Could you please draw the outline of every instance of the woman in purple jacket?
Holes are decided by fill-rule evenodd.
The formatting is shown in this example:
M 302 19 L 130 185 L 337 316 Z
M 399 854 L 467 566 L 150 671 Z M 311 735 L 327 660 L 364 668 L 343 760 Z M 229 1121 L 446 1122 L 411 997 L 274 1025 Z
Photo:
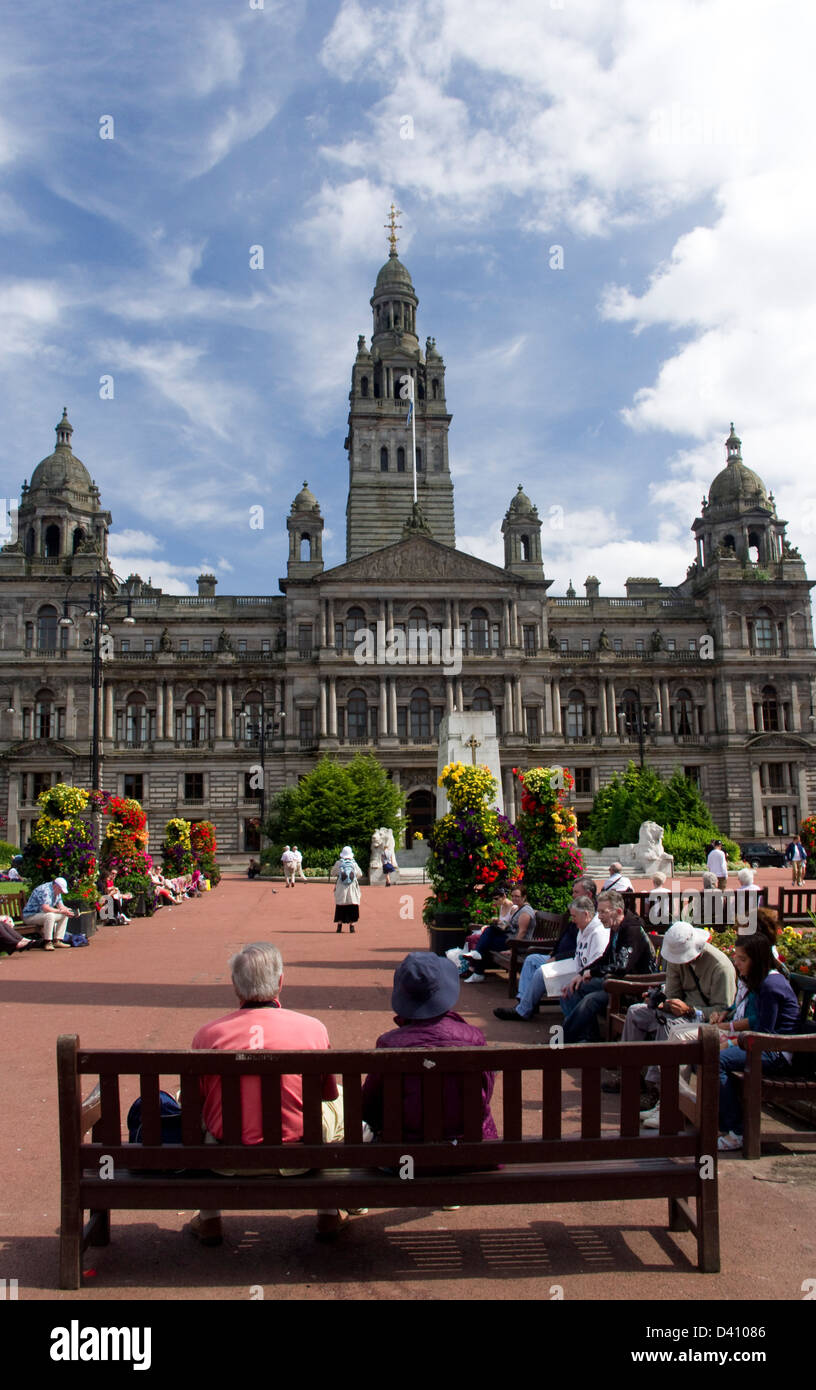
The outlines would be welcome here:
M 770 942 L 764 934 L 739 938 L 734 953 L 734 964 L 740 982 L 734 1007 L 722 1014 L 712 1014 L 710 1021 L 718 1024 L 729 1037 L 736 1037 L 743 1031 L 783 1034 L 796 1032 L 800 1008 L 790 984 L 776 969 Z M 747 1053 L 737 1044 L 723 1047 L 720 1056 L 719 1150 L 739 1150 L 743 1144 L 743 1123 L 740 1091 L 731 1073 L 744 1070 Z M 762 1071 L 769 1075 L 786 1073 L 792 1071 L 790 1055 L 780 1051 L 769 1051 L 762 1054 Z
M 453 1008 L 459 997 L 460 977 L 452 961 L 429 952 L 413 952 L 396 968 L 391 1002 L 397 1027 L 377 1038 L 376 1048 L 483 1047 L 486 1040 L 481 1030 L 467 1023 Z M 464 1134 L 463 1079 L 451 1075 L 443 1080 L 443 1100 L 444 1138 L 450 1140 L 461 1139 Z M 403 1140 L 420 1142 L 424 1132 L 421 1077 L 405 1077 L 403 1094 Z M 362 1116 L 377 1137 L 383 1128 L 383 1077 L 372 1073 L 367 1078 L 362 1091 Z M 482 1133 L 485 1140 L 499 1137 L 489 1108 L 495 1080 L 494 1072 L 482 1072 Z

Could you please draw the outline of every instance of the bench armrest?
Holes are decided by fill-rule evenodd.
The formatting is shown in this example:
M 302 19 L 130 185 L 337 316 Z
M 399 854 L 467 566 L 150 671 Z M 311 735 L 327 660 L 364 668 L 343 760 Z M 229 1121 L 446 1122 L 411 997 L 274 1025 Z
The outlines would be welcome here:
M 614 1006 L 623 996 L 634 993 L 641 994 L 651 987 L 665 982 L 665 974 L 652 974 L 643 975 L 634 975 L 622 978 L 604 979 L 604 988 L 611 997 L 610 1007 Z

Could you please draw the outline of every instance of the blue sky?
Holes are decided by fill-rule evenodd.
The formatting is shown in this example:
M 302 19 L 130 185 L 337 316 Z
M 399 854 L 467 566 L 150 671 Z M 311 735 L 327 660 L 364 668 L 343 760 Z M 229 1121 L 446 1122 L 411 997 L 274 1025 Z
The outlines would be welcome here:
M 137 4 L 33 2 L 5 9 L 0 36 L 0 398 L 3 407 L 2 478 L 7 499 L 53 446 L 53 428 L 67 404 L 76 447 L 114 516 L 110 555 L 119 574 L 137 571 L 170 591 L 192 593 L 202 566 L 216 571 L 220 593 L 275 593 L 286 565 L 286 511 L 305 477 L 323 505 L 327 566 L 344 560 L 347 393 L 358 333 L 371 334 L 369 295 L 388 248 L 383 227 L 392 198 L 403 211 L 400 250 L 419 294 L 418 336 L 433 335 L 446 361 L 458 546 L 501 563 L 500 519 L 520 480 L 546 520 L 541 544 L 553 594 L 596 573 L 603 593 L 620 594 L 627 574 L 680 582 L 693 555 L 689 526 L 723 458 L 731 418 L 743 438 L 743 456 L 773 490 L 791 537 L 816 573 L 816 485 L 811 464 L 816 356 L 816 201 L 810 188 L 814 121 L 808 109 L 816 16 L 795 0 L 759 7 L 740 0 L 503 0 L 402 0 L 398 3 L 152 0 Z M 250 507 L 264 506 L 264 530 L 249 529 Z M 263 246 L 264 269 L 250 270 L 250 246 Z M 99 399 L 101 376 L 113 376 L 114 399 Z M 563 247 L 564 269 L 550 269 L 551 246 Z

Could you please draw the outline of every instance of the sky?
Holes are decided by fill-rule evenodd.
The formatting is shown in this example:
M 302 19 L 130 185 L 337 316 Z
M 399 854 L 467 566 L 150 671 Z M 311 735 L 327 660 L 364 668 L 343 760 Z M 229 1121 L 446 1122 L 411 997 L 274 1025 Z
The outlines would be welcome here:
M 381 5 L 359 0 L 32 1 L 5 8 L 0 24 L 0 452 L 6 508 L 55 441 L 53 429 L 67 405 L 75 446 L 113 515 L 110 558 L 121 577 L 135 572 L 174 593 L 194 593 L 201 569 L 217 574 L 220 593 L 275 594 L 287 563 L 286 513 L 305 478 L 322 504 L 326 568 L 345 560 L 348 392 L 358 333 L 371 334 L 370 292 L 389 250 L 384 227 L 392 199 L 402 211 L 399 250 L 419 296 L 418 337 L 433 336 L 445 361 L 458 548 L 502 564 L 501 519 L 520 481 L 541 513 L 544 568 L 555 595 L 595 574 L 605 595 L 622 595 L 629 574 L 680 583 L 695 552 L 689 527 L 721 466 L 731 419 L 743 441 L 743 459 L 773 491 L 789 534 L 816 575 L 816 479 L 810 457 L 816 422 L 816 196 L 813 189 L 811 91 L 816 9 L 795 0 L 502 0 L 407 0 Z

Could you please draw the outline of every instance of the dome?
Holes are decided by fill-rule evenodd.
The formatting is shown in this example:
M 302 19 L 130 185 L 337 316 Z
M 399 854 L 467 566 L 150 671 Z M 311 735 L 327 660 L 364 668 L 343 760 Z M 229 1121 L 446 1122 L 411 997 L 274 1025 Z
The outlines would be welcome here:
M 516 494 L 511 501 L 509 508 L 509 512 L 517 516 L 526 515 L 534 515 L 536 510 L 530 499 L 524 492 L 521 483 L 519 483 Z
M 413 287 L 410 274 L 406 267 L 402 264 L 398 257 L 394 254 L 389 256 L 389 258 L 379 271 L 375 286 L 375 294 L 391 286 L 405 287 L 413 293 Z
M 292 512 L 297 513 L 303 511 L 319 510 L 319 505 L 316 498 L 309 488 L 308 483 L 304 480 L 303 487 L 294 500 L 292 506 Z
M 740 506 L 759 506 L 770 510 L 770 503 L 764 484 L 759 476 L 744 464 L 741 457 L 741 441 L 737 436 L 732 422 L 730 435 L 726 441 L 727 465 L 714 479 L 709 490 L 708 506 L 720 508 Z
M 35 469 L 32 475 L 29 492 L 42 488 L 51 490 L 70 491 L 86 494 L 92 490 L 93 485 L 90 475 L 82 462 L 73 454 L 70 441 L 73 429 L 67 418 L 67 409 L 64 409 L 62 420 L 56 425 L 57 443 L 55 451 L 40 462 Z

